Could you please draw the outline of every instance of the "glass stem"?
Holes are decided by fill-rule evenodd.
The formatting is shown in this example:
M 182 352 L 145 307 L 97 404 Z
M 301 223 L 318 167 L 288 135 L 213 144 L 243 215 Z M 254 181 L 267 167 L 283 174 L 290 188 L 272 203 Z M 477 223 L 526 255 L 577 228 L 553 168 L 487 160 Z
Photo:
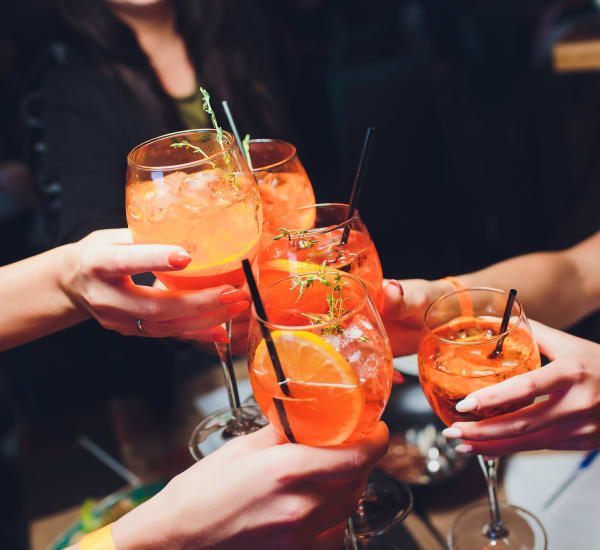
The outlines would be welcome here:
M 241 415 L 241 406 L 234 369 L 230 343 L 220 344 L 215 344 L 223 370 L 225 385 L 228 395 L 230 406 L 233 411 L 233 416 L 239 418 Z M 226 322 L 226 330 L 229 338 L 231 338 L 231 322 L 230 320 Z
M 486 535 L 491 539 L 502 538 L 508 536 L 508 531 L 503 525 L 500 516 L 499 504 L 497 494 L 497 478 L 498 458 L 490 459 L 478 454 L 478 460 L 484 474 L 487 484 L 489 502 L 490 518 L 490 523 L 487 527 Z

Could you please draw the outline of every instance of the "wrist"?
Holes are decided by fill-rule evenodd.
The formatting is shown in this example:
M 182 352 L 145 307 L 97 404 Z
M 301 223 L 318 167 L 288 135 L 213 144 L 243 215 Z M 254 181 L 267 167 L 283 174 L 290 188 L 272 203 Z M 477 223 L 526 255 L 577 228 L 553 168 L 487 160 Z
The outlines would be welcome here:
M 176 516 L 176 506 L 166 501 L 167 497 L 164 489 L 156 495 L 116 521 L 113 526 L 113 534 L 116 550 L 183 550 L 185 546 L 184 535 L 178 531 L 182 523 Z
M 64 298 L 64 308 L 70 312 L 72 316 L 78 316 L 82 320 L 88 318 L 89 314 L 79 299 L 75 290 L 77 285 L 76 281 L 79 270 L 79 242 L 65 244 L 53 250 L 58 254 L 54 264 L 55 266 L 54 272 L 57 289 Z

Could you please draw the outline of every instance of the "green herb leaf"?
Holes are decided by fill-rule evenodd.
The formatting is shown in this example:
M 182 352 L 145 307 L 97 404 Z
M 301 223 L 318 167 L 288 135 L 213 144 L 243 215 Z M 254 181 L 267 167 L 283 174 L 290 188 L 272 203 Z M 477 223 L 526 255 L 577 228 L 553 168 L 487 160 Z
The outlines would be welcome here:
M 246 134 L 243 140 L 242 144 L 243 146 L 246 159 L 251 170 L 253 169 L 250 153 L 249 149 L 250 135 Z

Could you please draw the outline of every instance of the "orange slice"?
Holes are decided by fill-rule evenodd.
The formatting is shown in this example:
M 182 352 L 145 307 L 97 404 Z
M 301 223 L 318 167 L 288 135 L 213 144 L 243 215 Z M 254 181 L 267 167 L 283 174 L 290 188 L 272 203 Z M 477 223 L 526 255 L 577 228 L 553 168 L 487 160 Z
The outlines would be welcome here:
M 308 331 L 276 331 L 271 334 L 285 375 L 290 395 L 286 397 L 278 383 L 265 342 L 261 341 L 256 349 L 250 371 L 250 377 L 255 396 L 267 418 L 285 436 L 273 398 L 278 398 L 283 402 L 290 428 L 297 442 L 313 446 L 325 446 L 341 444 L 348 439 L 358 426 L 363 412 L 365 397 L 357 375 L 343 355 L 324 339 Z

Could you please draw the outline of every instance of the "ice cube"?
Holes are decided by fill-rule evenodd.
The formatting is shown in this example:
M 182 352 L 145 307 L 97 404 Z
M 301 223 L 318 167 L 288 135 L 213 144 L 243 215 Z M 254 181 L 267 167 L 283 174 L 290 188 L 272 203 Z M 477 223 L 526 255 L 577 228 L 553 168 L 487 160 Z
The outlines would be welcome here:
M 177 197 L 172 190 L 172 182 L 166 181 L 166 178 L 153 181 L 155 187 L 144 195 L 143 200 L 147 217 L 150 222 L 155 223 L 164 219 L 168 212 L 171 205 L 177 201 Z

